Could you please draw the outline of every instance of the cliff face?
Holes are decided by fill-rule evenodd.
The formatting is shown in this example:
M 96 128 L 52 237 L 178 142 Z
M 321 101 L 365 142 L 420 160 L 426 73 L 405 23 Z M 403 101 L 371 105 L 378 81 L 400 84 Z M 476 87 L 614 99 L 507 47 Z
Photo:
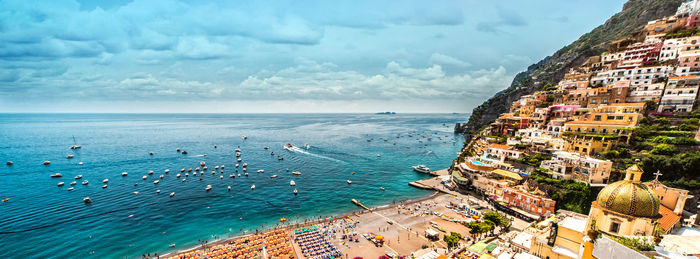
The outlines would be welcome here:
M 675 14 L 676 10 L 684 0 L 629 0 L 623 7 L 622 11 L 609 18 L 604 24 L 583 35 L 579 39 L 557 51 L 551 56 L 545 58 L 539 62 L 528 67 L 528 69 L 516 75 L 510 87 L 500 92 L 480 105 L 474 108 L 467 124 L 463 127 L 454 129 L 459 133 L 467 133 L 472 130 L 477 130 L 488 124 L 495 119 L 502 113 L 507 112 L 512 102 L 518 100 L 521 96 L 531 94 L 541 89 L 547 83 L 555 84 L 563 78 L 570 68 L 581 65 L 588 57 L 598 55 L 605 51 L 609 43 L 615 40 L 630 36 L 641 28 L 648 21 Z

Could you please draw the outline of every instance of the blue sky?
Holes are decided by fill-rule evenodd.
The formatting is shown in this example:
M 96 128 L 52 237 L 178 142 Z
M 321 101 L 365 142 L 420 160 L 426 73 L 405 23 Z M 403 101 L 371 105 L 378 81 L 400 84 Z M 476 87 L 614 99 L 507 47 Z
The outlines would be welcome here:
M 103 1 L 92 0 L 14 1 L 0 0 L 0 112 L 223 112 L 232 113 L 255 112 L 467 112 L 495 93 L 507 87 L 515 74 L 586 33 L 620 10 L 624 1 L 617 0 L 419 1 L 224 1 L 133 0 Z

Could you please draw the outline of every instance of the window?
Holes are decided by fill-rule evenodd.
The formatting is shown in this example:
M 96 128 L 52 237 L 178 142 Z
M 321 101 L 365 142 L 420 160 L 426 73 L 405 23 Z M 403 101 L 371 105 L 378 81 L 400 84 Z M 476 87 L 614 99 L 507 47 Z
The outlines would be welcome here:
M 619 222 L 612 222 L 610 226 L 610 228 L 609 232 L 613 233 L 617 233 L 619 232 L 620 224 Z

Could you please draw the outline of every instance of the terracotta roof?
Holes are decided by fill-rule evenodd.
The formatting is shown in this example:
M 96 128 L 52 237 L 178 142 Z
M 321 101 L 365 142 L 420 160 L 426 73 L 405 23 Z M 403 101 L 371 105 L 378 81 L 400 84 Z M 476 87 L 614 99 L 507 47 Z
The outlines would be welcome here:
M 490 143 L 489 148 L 493 148 L 504 149 L 509 150 L 513 148 L 512 146 L 499 144 L 491 144 Z
M 670 77 L 667 79 L 684 79 L 697 78 L 700 76 L 694 75 L 691 75 L 687 76 L 680 76 Z
M 612 104 L 608 104 L 609 107 L 624 106 L 643 106 L 646 104 L 644 103 L 614 103 Z
M 609 125 L 630 125 L 630 123 L 629 122 L 625 122 L 607 121 L 606 122 L 600 121 L 571 121 L 566 123 L 567 124 L 574 124 L 593 125 L 602 125 L 600 126 Z
M 659 225 L 665 232 L 667 231 L 679 221 L 681 217 L 669 209 L 663 206 L 659 206 L 659 213 L 662 217 L 658 220 Z

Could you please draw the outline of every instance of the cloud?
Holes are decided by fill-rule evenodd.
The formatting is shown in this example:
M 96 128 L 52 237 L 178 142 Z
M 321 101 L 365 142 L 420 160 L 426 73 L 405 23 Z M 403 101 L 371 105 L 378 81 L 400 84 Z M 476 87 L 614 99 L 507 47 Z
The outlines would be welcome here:
M 469 63 L 453 57 L 439 53 L 433 53 L 430 58 L 429 62 L 431 63 L 429 64 L 438 64 L 451 66 L 462 67 L 468 67 L 473 65 Z

